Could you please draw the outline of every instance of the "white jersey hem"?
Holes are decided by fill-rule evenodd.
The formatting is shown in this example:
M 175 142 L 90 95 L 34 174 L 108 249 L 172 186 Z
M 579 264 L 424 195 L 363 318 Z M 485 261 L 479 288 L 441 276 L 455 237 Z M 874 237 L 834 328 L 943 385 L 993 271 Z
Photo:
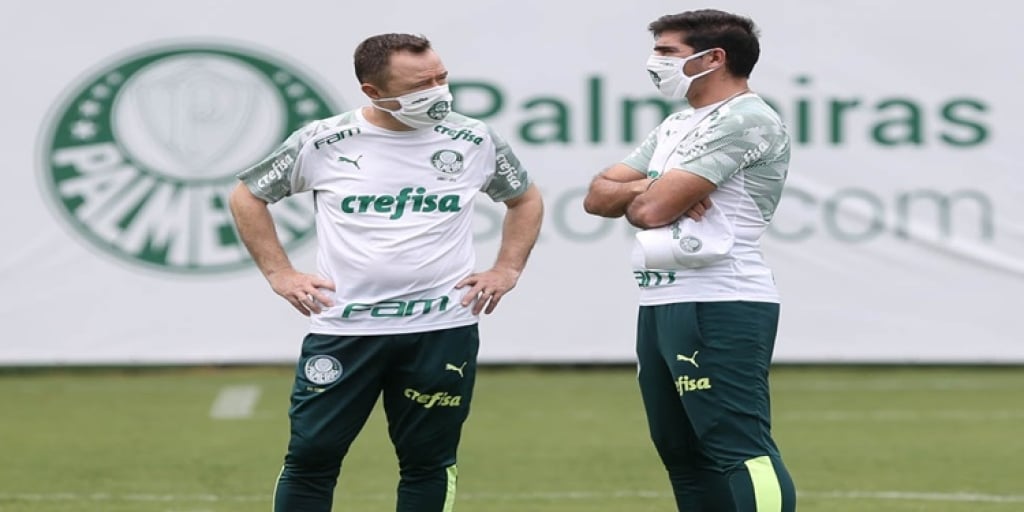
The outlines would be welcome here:
M 777 296 L 697 296 L 693 297 L 672 297 L 642 298 L 638 301 L 640 306 L 652 306 L 679 303 L 708 302 L 759 302 L 780 304 L 782 300 Z
M 377 335 L 411 334 L 443 330 L 458 327 L 473 325 L 478 323 L 478 319 L 475 317 L 470 319 L 462 319 L 455 321 L 437 324 L 421 325 L 423 324 L 411 325 L 405 325 L 385 327 L 365 328 L 349 328 L 318 325 L 310 327 L 309 332 L 313 334 L 334 335 L 338 336 Z

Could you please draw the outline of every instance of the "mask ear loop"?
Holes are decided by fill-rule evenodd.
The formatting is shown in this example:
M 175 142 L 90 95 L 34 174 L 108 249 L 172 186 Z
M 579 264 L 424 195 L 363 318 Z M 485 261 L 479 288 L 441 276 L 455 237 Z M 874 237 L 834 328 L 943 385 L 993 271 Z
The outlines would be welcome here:
M 382 97 L 377 99 L 371 98 L 370 101 L 370 106 L 378 110 L 392 114 L 396 113 L 401 112 L 403 106 L 398 98 L 399 97 Z M 399 103 L 399 108 L 395 110 L 392 110 L 379 105 L 376 103 L 382 101 L 394 101 Z
M 377 104 L 376 101 L 398 101 L 392 98 L 380 98 L 375 100 L 371 99 L 371 107 L 376 109 L 382 111 L 392 114 L 400 113 L 402 110 L 400 101 L 400 107 L 396 110 L 391 110 Z
M 690 60 L 698 58 L 708 54 L 718 48 L 709 48 L 684 58 L 683 65 Z M 716 70 L 721 68 L 721 66 L 713 68 L 698 73 L 692 76 L 685 75 L 685 71 L 681 70 L 684 76 L 685 76 L 692 81 L 696 79 L 706 75 Z

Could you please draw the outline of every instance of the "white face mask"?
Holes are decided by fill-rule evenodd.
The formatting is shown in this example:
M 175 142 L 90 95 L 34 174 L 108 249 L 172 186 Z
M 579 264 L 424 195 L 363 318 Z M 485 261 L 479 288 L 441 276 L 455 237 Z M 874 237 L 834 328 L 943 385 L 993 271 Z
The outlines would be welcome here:
M 431 128 L 440 123 L 451 111 L 451 106 L 453 98 L 449 90 L 449 86 L 447 84 L 395 97 L 372 100 L 371 105 L 375 108 L 389 113 L 398 121 L 414 129 Z M 375 104 L 380 101 L 397 101 L 400 105 L 399 110 L 390 110 Z
M 671 99 L 684 99 L 691 84 L 695 80 L 713 71 L 718 68 L 709 69 L 692 76 L 687 76 L 683 71 L 686 62 L 709 53 L 712 49 L 708 49 L 683 58 L 678 57 L 654 55 L 650 56 L 647 62 L 647 69 L 654 84 L 663 95 Z

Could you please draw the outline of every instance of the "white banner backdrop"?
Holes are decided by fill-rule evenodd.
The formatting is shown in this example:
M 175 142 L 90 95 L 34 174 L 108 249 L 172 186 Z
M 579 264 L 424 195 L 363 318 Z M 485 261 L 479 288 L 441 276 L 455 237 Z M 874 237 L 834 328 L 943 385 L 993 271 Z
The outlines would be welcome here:
M 427 34 L 449 68 L 458 111 L 486 120 L 507 137 L 545 195 L 547 211 L 541 240 L 517 289 L 482 323 L 482 362 L 631 362 L 637 292 L 627 258 L 632 233 L 622 220 L 601 220 L 582 213 L 581 198 L 592 175 L 627 154 L 664 115 L 643 65 L 652 45 L 646 24 L 663 14 L 694 7 L 667 1 L 608 4 L 540 1 L 448 3 L 283 5 L 279 2 L 207 2 L 184 0 L 170 4 L 102 1 L 0 6 L 5 107 L 0 132 L 5 165 L 0 283 L 0 365 L 284 362 L 295 360 L 306 321 L 272 293 L 236 240 L 223 197 L 233 173 L 269 150 L 298 122 L 364 104 L 350 64 L 354 47 L 369 34 L 397 31 Z M 1012 147 L 1022 139 L 1016 18 L 990 0 L 973 3 L 968 24 L 961 11 L 925 1 L 827 3 L 799 0 L 784 2 L 723 1 L 717 7 L 751 15 L 762 28 L 762 56 L 751 85 L 778 108 L 793 133 L 794 149 L 788 189 L 764 248 L 784 298 L 777 362 L 1024 362 L 1016 297 L 1024 284 L 1024 188 Z M 311 271 L 314 253 L 308 198 L 274 208 L 296 266 Z M 500 207 L 485 205 L 477 222 L 479 267 L 487 267 L 496 253 Z

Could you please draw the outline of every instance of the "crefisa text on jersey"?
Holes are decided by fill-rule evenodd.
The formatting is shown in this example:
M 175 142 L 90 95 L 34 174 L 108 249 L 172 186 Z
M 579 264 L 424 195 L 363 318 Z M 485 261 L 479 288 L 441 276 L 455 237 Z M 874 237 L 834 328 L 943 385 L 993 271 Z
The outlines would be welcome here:
M 449 137 L 453 140 L 463 140 L 471 142 L 476 145 L 482 144 L 483 138 L 477 135 L 469 129 L 464 128 L 457 130 L 458 131 L 440 124 L 434 127 L 434 131 Z
M 521 183 L 517 167 L 512 163 L 504 153 L 499 153 L 496 160 L 497 166 L 497 173 L 505 178 L 512 187 L 517 189 L 521 187 Z
M 285 153 L 284 155 L 275 158 L 271 164 L 268 172 L 257 180 L 257 186 L 262 189 L 267 187 L 277 180 L 283 178 L 283 172 L 289 168 L 295 160 L 293 156 L 289 153 Z

